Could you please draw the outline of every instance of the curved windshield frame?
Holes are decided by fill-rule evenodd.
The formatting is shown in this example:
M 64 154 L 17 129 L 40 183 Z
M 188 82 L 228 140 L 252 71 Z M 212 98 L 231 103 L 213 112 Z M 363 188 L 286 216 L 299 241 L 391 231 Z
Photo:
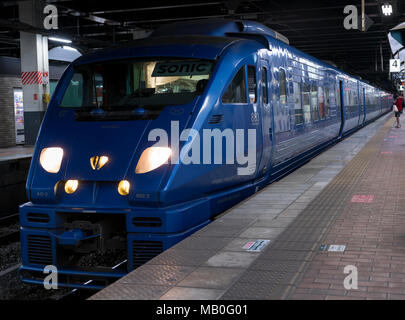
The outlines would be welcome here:
M 83 109 L 101 108 L 107 110 L 118 110 L 170 105 L 181 105 L 190 103 L 196 96 L 202 94 L 214 67 L 214 61 L 197 59 L 177 58 L 161 58 L 159 59 L 146 59 L 105 61 L 77 66 L 63 97 L 60 107 Z

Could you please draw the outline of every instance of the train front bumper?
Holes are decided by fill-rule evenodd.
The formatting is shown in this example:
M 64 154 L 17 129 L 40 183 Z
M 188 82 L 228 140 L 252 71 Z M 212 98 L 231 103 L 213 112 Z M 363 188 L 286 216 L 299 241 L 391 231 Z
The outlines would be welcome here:
M 21 243 L 22 266 L 20 270 L 20 277 L 23 282 L 42 285 L 49 272 L 44 272 L 47 266 L 52 266 L 56 268 L 58 276 L 57 282 L 59 287 L 64 287 L 100 289 L 141 265 L 209 223 L 210 213 L 209 202 L 204 199 L 183 204 L 164 208 L 91 209 L 56 207 L 26 203 L 20 207 Z M 125 261 L 111 261 L 109 265 L 100 266 L 96 265 L 76 266 L 66 262 L 67 250 L 70 250 L 88 239 L 102 237 L 102 235 L 90 236 L 84 236 L 81 230 L 73 230 L 66 227 L 71 225 L 72 221 L 95 221 L 108 219 L 116 222 L 122 227 L 125 238 Z M 81 257 L 87 254 L 81 252 Z

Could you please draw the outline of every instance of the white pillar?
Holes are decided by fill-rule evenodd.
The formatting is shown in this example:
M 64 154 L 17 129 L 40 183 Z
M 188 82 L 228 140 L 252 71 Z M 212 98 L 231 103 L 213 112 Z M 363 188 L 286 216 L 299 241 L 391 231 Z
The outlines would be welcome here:
M 48 41 L 47 37 L 42 35 L 24 32 L 20 32 L 21 64 L 21 71 L 23 91 L 24 111 L 24 122 L 25 144 L 34 144 L 45 112 L 49 101 L 49 80 Z M 36 27 L 42 28 L 44 2 L 31 0 L 30 1 L 19 2 L 20 21 Z

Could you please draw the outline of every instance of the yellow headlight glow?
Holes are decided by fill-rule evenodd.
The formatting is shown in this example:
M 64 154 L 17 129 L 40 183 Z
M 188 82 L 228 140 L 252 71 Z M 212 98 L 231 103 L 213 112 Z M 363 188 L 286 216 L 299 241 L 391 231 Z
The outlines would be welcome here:
M 40 156 L 40 163 L 44 170 L 51 173 L 56 173 L 59 171 L 61 164 L 63 156 L 63 149 L 59 147 L 49 147 L 51 148 L 46 148 L 42 149 Z
M 125 180 L 121 180 L 118 185 L 118 192 L 119 194 L 124 196 L 129 194 L 130 186 L 130 185 L 129 181 Z
M 171 149 L 167 147 L 150 147 L 145 149 L 142 154 L 137 164 L 135 172 L 138 174 L 146 173 L 155 169 L 166 163 L 171 155 Z
M 70 194 L 74 193 L 77 189 L 79 184 L 78 180 L 68 180 L 67 182 L 66 180 L 65 186 L 64 188 L 66 193 Z

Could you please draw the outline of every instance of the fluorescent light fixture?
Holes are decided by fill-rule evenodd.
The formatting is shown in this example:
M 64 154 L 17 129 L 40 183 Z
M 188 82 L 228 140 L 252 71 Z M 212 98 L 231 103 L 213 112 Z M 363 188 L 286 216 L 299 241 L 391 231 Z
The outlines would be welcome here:
M 49 37 L 49 41 L 50 40 L 58 42 L 66 43 L 70 43 L 73 41 L 66 39 L 65 39 L 54 37 Z
M 78 50 L 72 47 L 68 46 L 62 46 L 63 49 L 73 51 L 78 51 Z
M 381 8 L 382 8 L 382 11 L 385 16 L 387 16 L 392 15 L 393 11 L 392 5 L 390 3 L 386 3 L 384 4 L 383 4 Z

